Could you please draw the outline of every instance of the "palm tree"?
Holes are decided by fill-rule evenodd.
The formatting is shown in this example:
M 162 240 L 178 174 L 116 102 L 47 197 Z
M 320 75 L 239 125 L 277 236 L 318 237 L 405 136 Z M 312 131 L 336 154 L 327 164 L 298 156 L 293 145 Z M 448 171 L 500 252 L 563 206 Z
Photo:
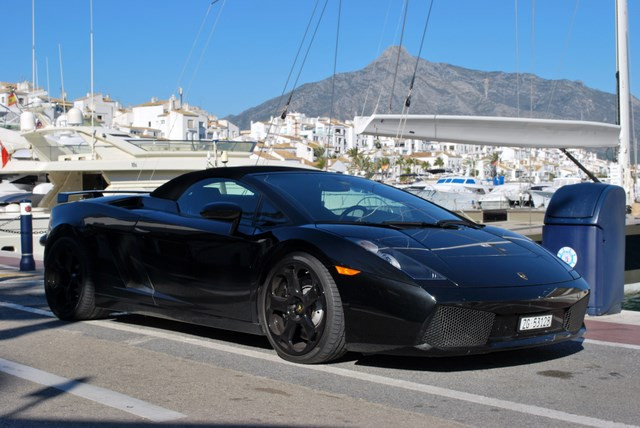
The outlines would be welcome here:
M 361 152 L 360 153 L 357 147 L 349 150 L 347 153 L 351 160 L 351 163 L 349 169 L 349 174 L 356 174 L 364 172 L 366 175 L 370 167 L 370 162 L 366 156 Z
M 496 178 L 497 174 L 497 166 L 500 159 L 500 153 L 496 151 L 494 151 L 491 156 L 490 163 L 491 161 L 491 176 Z

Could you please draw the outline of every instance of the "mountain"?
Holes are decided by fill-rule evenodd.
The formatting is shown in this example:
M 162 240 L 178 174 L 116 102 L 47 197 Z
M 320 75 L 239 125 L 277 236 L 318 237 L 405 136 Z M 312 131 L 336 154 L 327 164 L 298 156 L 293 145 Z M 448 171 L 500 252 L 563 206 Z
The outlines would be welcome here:
M 420 58 L 416 79 L 411 98 L 410 114 L 434 114 L 526 117 L 582 120 L 615 123 L 617 116 L 617 102 L 616 95 L 590 88 L 578 81 L 544 79 L 532 74 L 522 74 L 479 71 L 442 63 L 434 63 Z M 337 74 L 335 78 L 334 118 L 347 121 L 357 115 L 371 115 L 379 99 L 378 113 L 401 113 L 412 77 L 416 60 L 402 47 L 393 46 L 389 48 L 378 58 L 362 70 Z M 294 93 L 289 111 L 302 112 L 311 117 L 331 115 L 331 77 L 321 81 L 300 86 Z M 251 121 L 267 120 L 272 116 L 281 114 L 289 94 L 285 94 L 282 101 L 278 98 L 273 98 L 228 119 L 243 129 L 249 129 Z M 636 135 L 640 134 L 640 100 L 633 98 L 633 108 L 638 113 L 635 118 Z M 392 107 L 388 108 L 399 48 L 400 54 Z M 520 97 L 516 96 L 518 81 Z

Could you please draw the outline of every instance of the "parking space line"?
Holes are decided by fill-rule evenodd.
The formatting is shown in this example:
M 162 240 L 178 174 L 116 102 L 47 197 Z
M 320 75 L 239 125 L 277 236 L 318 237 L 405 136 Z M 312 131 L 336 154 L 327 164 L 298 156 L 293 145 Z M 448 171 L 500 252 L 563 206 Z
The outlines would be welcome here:
M 575 414 L 542 407 L 515 402 L 424 384 L 357 371 L 328 365 L 302 365 L 285 361 L 273 353 L 269 353 L 217 343 L 165 331 L 99 320 L 85 322 L 90 324 L 115 330 L 148 336 L 201 347 L 285 365 L 295 366 L 300 369 L 304 369 L 403 389 L 451 399 L 533 415 L 570 423 L 596 427 L 636 427 L 636 426 Z M 0 306 L 4 306 L 33 313 L 33 308 L 0 302 Z
M 627 344 L 623 343 L 615 342 L 604 341 L 592 339 L 584 339 L 584 343 L 593 344 L 597 345 L 613 347 L 629 349 L 636 350 L 640 350 L 640 345 Z
M 20 305 L 7 302 L 0 301 L 0 307 L 4 307 L 21 311 L 49 317 L 55 317 L 51 311 Z
M 186 417 L 184 414 L 163 408 L 135 398 L 104 388 L 69 379 L 25 365 L 0 358 L 0 371 L 25 380 L 57 389 L 76 396 L 83 398 L 156 422 L 171 421 Z

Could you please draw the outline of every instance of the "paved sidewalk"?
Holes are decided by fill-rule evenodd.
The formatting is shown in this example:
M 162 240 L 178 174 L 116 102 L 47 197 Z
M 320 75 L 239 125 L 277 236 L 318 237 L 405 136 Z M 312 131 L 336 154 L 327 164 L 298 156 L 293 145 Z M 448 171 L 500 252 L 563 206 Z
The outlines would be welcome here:
M 19 269 L 21 257 L 21 254 L 9 251 L 0 251 L 0 265 L 2 265 L 12 267 Z M 37 257 L 34 257 L 35 262 L 36 266 L 36 270 L 41 270 L 43 267 L 43 261 Z M 0 266 L 0 271 L 4 273 L 4 267 Z
M 624 310 L 621 313 L 609 315 L 595 316 L 587 316 L 585 322 L 587 329 L 586 338 L 595 340 L 618 343 L 640 346 L 640 312 Z

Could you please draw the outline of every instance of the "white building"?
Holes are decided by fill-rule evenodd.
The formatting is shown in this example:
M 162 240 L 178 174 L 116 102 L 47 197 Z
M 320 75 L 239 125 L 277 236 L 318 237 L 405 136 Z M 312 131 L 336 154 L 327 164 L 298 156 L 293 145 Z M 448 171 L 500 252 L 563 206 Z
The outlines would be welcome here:
M 158 130 L 161 137 L 172 140 L 198 140 L 207 138 L 208 114 L 200 109 L 192 108 L 186 104 L 181 106 L 179 101 L 173 96 L 168 100 L 158 100 L 154 98 L 149 102 L 141 104 L 132 108 L 130 113 L 117 111 L 114 123 L 121 129 L 148 130 L 148 134 L 155 134 Z M 239 133 L 236 126 L 235 132 Z
M 237 139 L 240 135 L 239 127 L 235 125 L 227 120 L 222 119 L 218 119 L 214 116 L 210 116 L 206 132 L 206 138 L 216 140 L 233 140 Z
M 73 106 L 81 110 L 85 119 L 90 120 L 93 111 L 95 123 L 100 123 L 107 127 L 113 127 L 113 120 L 120 107 L 119 103 L 111 99 L 108 95 L 104 98 L 102 94 L 94 94 L 93 99 L 89 93 L 85 97 L 74 100 Z
M 27 81 L 16 83 L 0 82 L 0 103 L 2 115 L 1 119 L 5 125 L 18 125 L 19 121 L 17 119 L 24 108 L 36 111 L 37 120 L 43 125 L 49 124 L 56 115 L 56 109 L 55 100 L 50 100 L 47 92 L 41 88 L 33 88 L 32 83 Z M 15 103 L 12 103 L 12 97 L 15 97 Z M 13 105 L 9 106 L 10 102 Z
M 170 110 L 165 113 L 161 114 L 158 118 L 161 124 L 160 128 L 166 138 L 173 140 L 195 140 L 206 139 L 206 132 L 207 116 L 186 110 L 180 109 L 178 110 Z

